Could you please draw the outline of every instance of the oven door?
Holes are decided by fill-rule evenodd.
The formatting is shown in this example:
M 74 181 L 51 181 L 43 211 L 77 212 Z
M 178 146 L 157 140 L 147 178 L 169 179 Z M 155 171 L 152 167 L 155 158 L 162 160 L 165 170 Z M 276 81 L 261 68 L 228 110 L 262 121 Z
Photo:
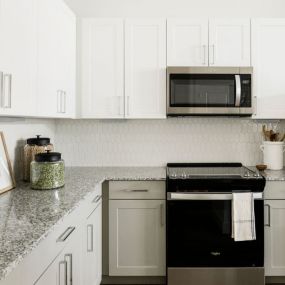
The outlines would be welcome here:
M 169 69 L 168 80 L 168 90 L 167 94 L 168 108 L 168 115 L 183 114 L 187 115 L 212 114 L 240 114 L 241 96 L 242 91 L 241 88 L 241 78 L 239 74 L 220 74 L 210 73 L 206 74 L 194 73 L 177 73 L 175 72 L 171 73 L 171 69 Z
M 254 193 L 256 198 L 254 204 L 255 208 L 256 226 L 256 241 L 249 241 L 235 242 L 231 237 L 231 203 L 232 193 L 215 194 L 205 193 L 206 194 L 168 193 L 167 210 L 167 267 L 172 268 L 199 267 L 263 267 L 264 263 L 264 204 L 262 199 L 262 193 Z

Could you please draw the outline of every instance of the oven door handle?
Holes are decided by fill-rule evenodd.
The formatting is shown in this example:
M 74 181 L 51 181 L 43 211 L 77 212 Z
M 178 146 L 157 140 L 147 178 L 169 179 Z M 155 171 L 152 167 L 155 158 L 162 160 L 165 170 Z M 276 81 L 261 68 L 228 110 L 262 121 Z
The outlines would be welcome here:
M 235 107 L 240 107 L 241 101 L 241 80 L 240 75 L 235 75 L 235 79 L 236 93 Z
M 218 193 L 220 192 L 204 193 L 197 192 L 187 193 L 173 193 L 169 192 L 168 194 L 167 192 L 167 200 L 232 200 L 233 196 L 231 192 L 224 192 Z M 262 200 L 263 198 L 263 193 L 261 192 L 257 192 L 253 193 L 253 198 L 256 200 Z

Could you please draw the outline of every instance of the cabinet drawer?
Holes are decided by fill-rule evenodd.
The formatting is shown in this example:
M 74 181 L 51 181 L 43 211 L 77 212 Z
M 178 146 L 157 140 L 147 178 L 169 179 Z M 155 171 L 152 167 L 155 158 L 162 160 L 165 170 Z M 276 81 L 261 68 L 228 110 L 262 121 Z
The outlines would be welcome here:
M 267 181 L 266 184 L 264 195 L 265 199 L 273 200 L 276 199 L 285 199 L 285 181 Z
M 165 181 L 109 181 L 109 199 L 133 199 L 131 200 L 138 199 L 165 199 L 166 192 L 165 185 Z

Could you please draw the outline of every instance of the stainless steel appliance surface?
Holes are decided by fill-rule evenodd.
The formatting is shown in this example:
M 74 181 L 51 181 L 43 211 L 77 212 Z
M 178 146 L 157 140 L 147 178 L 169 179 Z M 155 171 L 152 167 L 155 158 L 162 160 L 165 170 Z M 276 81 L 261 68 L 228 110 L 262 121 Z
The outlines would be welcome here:
M 185 285 L 192 284 L 215 285 L 247 285 L 251 284 L 264 285 L 264 208 L 263 193 L 265 185 L 265 180 L 263 176 L 243 166 L 239 163 L 170 163 L 167 167 L 167 285 Z M 243 192 L 253 192 L 256 230 L 256 240 L 236 242 L 231 238 L 231 212 L 232 193 L 236 191 Z
M 252 79 L 253 67 L 167 67 L 167 115 L 170 116 L 219 115 L 242 116 L 248 116 L 252 115 L 253 111 L 252 84 Z

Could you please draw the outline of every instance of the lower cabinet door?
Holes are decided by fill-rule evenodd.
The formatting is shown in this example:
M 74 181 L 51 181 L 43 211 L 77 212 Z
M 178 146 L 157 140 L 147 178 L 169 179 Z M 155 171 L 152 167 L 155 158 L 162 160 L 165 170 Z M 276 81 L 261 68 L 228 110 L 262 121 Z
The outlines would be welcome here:
M 285 200 L 265 200 L 265 276 L 285 276 Z
M 81 284 L 81 249 L 82 240 L 80 236 L 80 230 L 75 229 L 75 231 L 70 234 L 67 238 L 70 239 L 69 243 L 41 276 L 35 284 L 36 285 L 74 285 Z
M 165 200 L 109 200 L 109 276 L 165 276 Z
M 84 230 L 83 239 L 83 258 L 82 260 L 83 264 L 82 285 L 100 285 L 102 277 L 102 203 L 100 203 L 94 211 L 90 215 L 86 220 L 85 225 L 83 229 Z

